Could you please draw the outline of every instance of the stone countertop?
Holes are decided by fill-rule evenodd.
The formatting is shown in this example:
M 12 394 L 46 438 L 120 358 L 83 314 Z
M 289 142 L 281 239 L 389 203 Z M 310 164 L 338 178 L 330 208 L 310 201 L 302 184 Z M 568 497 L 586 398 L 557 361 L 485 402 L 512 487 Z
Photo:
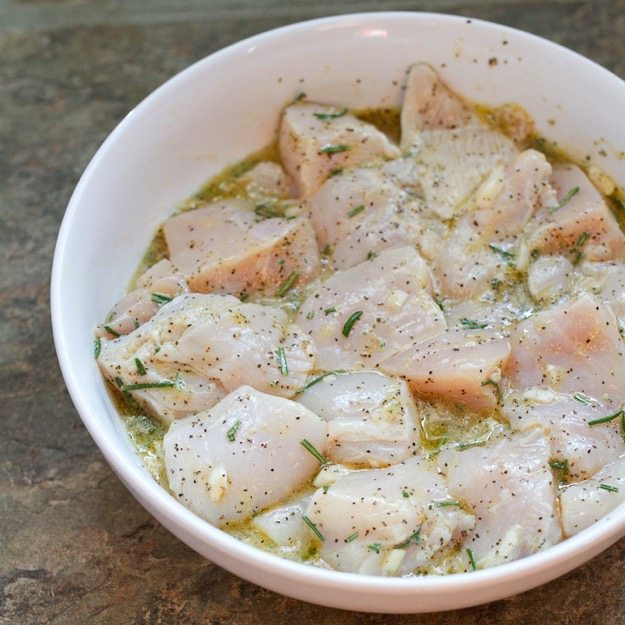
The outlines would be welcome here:
M 320 625 L 377 624 L 456 624 L 591 625 L 623 623 L 625 616 L 625 539 L 577 570 L 541 588 L 485 606 L 455 612 L 413 616 L 366 615 L 321 608 L 279 596 L 241 580 L 198 556 L 166 531 L 139 506 L 108 467 L 80 421 L 63 384 L 57 364 L 50 327 L 48 285 L 55 238 L 72 189 L 95 150 L 122 117 L 147 94 L 179 70 L 219 48 L 260 31 L 312 17 L 356 11 L 387 10 L 433 10 L 468 15 L 508 24 L 560 42 L 625 77 L 625 2 L 621 0 L 497 0 L 366 2 L 351 0 L 309 2 L 269 0 L 99 0 L 0 0 L 0 328 L 1 360 L 0 411 L 3 433 L 0 439 L 0 624 L 209 624 L 296 623 Z

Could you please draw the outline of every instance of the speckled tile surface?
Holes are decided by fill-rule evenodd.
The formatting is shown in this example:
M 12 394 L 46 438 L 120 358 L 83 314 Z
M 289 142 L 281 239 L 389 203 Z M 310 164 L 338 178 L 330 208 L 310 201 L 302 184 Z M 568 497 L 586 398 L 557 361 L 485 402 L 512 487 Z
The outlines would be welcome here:
M 364 615 L 321 608 L 282 597 L 238 579 L 195 554 L 166 531 L 136 503 L 108 467 L 79 420 L 61 380 L 52 341 L 48 302 L 48 284 L 55 238 L 69 196 L 82 171 L 102 140 L 134 105 L 171 75 L 210 52 L 257 32 L 310 17 L 373 9 L 437 10 L 494 20 L 546 36 L 579 51 L 625 78 L 625 2 L 621 0 L 498 0 L 398 2 L 280 2 L 276 0 L 155 0 L 99 0 L 0 1 L 0 389 L 0 624 L 103 624 L 154 625 L 303 623 L 307 625 L 396 624 L 439 625 L 446 624 L 601 625 L 625 623 L 625 539 L 576 571 L 541 588 L 504 601 L 458 612 L 413 616 Z

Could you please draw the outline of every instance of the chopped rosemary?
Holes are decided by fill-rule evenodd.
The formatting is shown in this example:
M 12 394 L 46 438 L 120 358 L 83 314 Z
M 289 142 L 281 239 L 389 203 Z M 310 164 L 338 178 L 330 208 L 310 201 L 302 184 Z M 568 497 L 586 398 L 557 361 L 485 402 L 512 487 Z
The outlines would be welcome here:
M 117 386 L 121 389 L 125 386 L 124 385 L 122 378 L 118 376 L 117 375 L 114 379 L 115 382 Z
M 611 421 L 619 417 L 625 417 L 625 410 L 622 408 L 617 411 L 611 414 L 601 418 L 592 420 L 587 422 L 588 426 L 593 426 Z
M 314 311 L 310 311 L 306 314 L 306 318 L 309 320 L 313 319 L 315 317 L 315 313 Z
M 393 548 L 398 549 L 404 549 L 408 548 L 411 544 L 418 544 L 421 540 L 420 533 L 421 529 L 419 528 L 405 540 L 398 544 Z
M 365 204 L 361 204 L 351 209 L 347 212 L 348 217 L 354 217 L 365 209 Z
M 103 325 L 104 329 L 110 334 L 116 338 L 121 336 L 122 335 L 113 329 L 108 325 Z
M 437 508 L 438 507 L 457 507 L 461 506 L 461 502 L 454 500 L 450 500 L 448 501 L 444 501 L 434 502 Z
M 580 190 L 579 186 L 575 186 L 569 190 L 558 204 L 550 208 L 548 212 L 552 213 L 558 210 L 568 203 Z
M 599 489 L 600 488 L 606 491 L 614 493 L 619 492 L 619 488 L 608 484 L 603 484 L 603 483 L 599 485 Z
M 101 352 L 102 344 L 101 339 L 100 337 L 96 337 L 94 341 L 94 356 L 97 360 Z
M 227 438 L 229 442 L 234 442 L 238 431 L 242 424 L 241 420 L 237 420 L 227 432 Z
M 148 389 L 167 388 L 174 388 L 177 386 L 175 381 L 166 380 L 159 382 L 149 382 L 126 385 L 122 386 L 122 391 L 125 392 Z
M 343 172 L 343 168 L 334 168 L 330 170 L 329 176 L 332 177 L 339 175 Z
M 256 215 L 267 218 L 271 218 L 278 217 L 282 216 L 280 212 L 276 209 L 276 205 L 275 201 L 268 200 L 257 205 L 254 210 Z
M 323 310 L 326 316 L 337 311 L 335 307 L 330 307 Z
M 135 363 L 137 370 L 138 374 L 142 376 L 146 374 L 146 369 L 144 365 L 141 360 L 137 357 L 135 357 Z
M 402 489 L 402 497 L 407 498 L 411 497 L 410 496 L 410 492 L 409 491 L 404 489 L 403 491 Z
M 497 253 L 509 263 L 510 263 L 514 260 L 515 256 L 513 253 L 506 250 L 492 243 L 488 245 L 490 249 Z
M 299 277 L 299 273 L 293 271 L 280 285 L 275 293 L 275 297 L 283 297 L 295 284 Z
M 367 254 L 367 260 L 371 260 L 377 256 L 377 255 L 374 251 L 370 250 L 369 250 Z
M 486 323 L 480 323 L 474 320 L 466 318 L 460 318 L 460 322 L 465 328 L 470 329 L 484 329 L 489 325 Z
M 346 538 L 345 541 L 347 543 L 352 542 L 358 538 L 358 532 L 356 531 Z
M 328 256 L 332 255 L 333 251 L 333 247 L 329 244 L 326 244 L 321 253 L 324 256 Z
M 169 296 L 163 294 L 157 293 L 152 293 L 151 296 L 151 301 L 159 305 L 162 305 L 172 301 L 173 298 Z
M 306 515 L 302 515 L 302 519 L 308 526 L 320 541 L 323 542 L 325 540 L 323 535 L 317 527 Z
M 320 464 L 324 465 L 328 464 L 328 459 L 316 449 L 312 443 L 306 439 L 301 439 L 300 443 L 312 456 L 320 462 Z
M 280 371 L 283 376 L 288 376 L 289 374 L 288 364 L 285 352 L 284 347 L 280 346 L 278 349 L 278 359 Z
M 577 392 L 572 395 L 573 399 L 585 405 L 590 405 L 592 402 L 592 398 L 583 393 L 579 392 Z
M 323 121 L 335 119 L 343 116 L 348 113 L 348 108 L 344 108 L 344 109 L 338 112 L 334 113 L 312 113 L 316 118 Z
M 572 264 L 576 265 L 582 260 L 584 256 L 582 248 L 586 242 L 591 236 L 589 232 L 585 231 L 580 234 L 580 235 L 575 245 L 572 250 L 575 254 Z
M 382 547 L 381 543 L 373 543 L 367 546 L 368 549 L 375 552 L 377 554 L 379 554 Z
M 293 101 L 296 102 L 300 101 L 306 98 L 307 96 L 305 92 L 299 92 L 295 97 Z
M 303 392 L 312 386 L 323 380 L 325 378 L 331 375 L 342 373 L 344 373 L 344 370 L 332 370 L 334 371 L 329 371 L 315 378 L 299 389 L 295 390 L 295 394 L 299 394 Z
M 342 332 L 343 336 L 347 338 L 349 335 L 355 323 L 360 319 L 363 314 L 363 310 L 360 310 L 355 312 L 348 318 L 343 327 Z
M 467 548 L 466 550 L 472 570 L 474 571 L 477 570 L 477 567 L 475 559 L 473 552 L 470 548 Z
M 565 475 L 568 474 L 569 467 L 568 464 L 568 459 L 565 459 L 561 461 L 550 461 L 549 464 L 552 469 L 560 471 Z
M 351 146 L 343 144 L 337 144 L 335 145 L 327 145 L 323 147 L 319 151 L 319 153 L 324 154 L 332 154 L 339 153 L 351 150 Z
M 443 313 L 445 311 L 444 306 L 441 300 L 435 297 L 433 299 L 435 303 L 440 309 Z

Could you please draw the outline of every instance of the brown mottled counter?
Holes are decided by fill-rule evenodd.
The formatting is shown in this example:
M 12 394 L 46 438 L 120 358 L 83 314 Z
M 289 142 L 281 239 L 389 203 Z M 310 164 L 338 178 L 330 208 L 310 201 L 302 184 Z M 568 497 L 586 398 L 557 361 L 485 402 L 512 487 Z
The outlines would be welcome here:
M 127 492 L 104 461 L 80 421 L 64 387 L 54 353 L 49 316 L 49 274 L 56 235 L 71 191 L 98 145 L 129 110 L 159 84 L 194 61 L 241 38 L 287 23 L 338 13 L 379 10 L 426 10 L 447 12 L 493 20 L 545 36 L 578 51 L 625 78 L 625 0 L 452 0 L 359 2 L 354 0 L 308 2 L 269 0 L 23 0 L 0 0 L 0 372 L 0 418 L 0 625 L 61 624 L 196 625 L 300 623 L 306 625 L 396 624 L 529 625 L 613 625 L 625 623 L 625 539 L 577 570 L 545 586 L 510 599 L 463 611 L 415 616 L 366 615 L 321 608 L 276 595 L 241 580 L 198 556 L 156 523 Z

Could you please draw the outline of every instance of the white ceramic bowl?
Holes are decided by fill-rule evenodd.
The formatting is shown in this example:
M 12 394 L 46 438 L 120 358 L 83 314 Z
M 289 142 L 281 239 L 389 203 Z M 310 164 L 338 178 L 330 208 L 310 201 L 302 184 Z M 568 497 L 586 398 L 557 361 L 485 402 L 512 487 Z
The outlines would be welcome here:
M 219 565 L 252 582 L 293 597 L 334 607 L 372 612 L 419 612 L 454 609 L 490 601 L 540 585 L 583 563 L 625 534 L 625 508 L 620 508 L 580 534 L 544 552 L 494 569 L 450 576 L 407 579 L 381 578 L 329 571 L 280 559 L 244 544 L 196 517 L 153 481 L 136 456 L 107 393 L 93 357 L 92 331 L 124 290 L 158 224 L 181 201 L 224 166 L 268 144 L 273 136 L 281 107 L 303 90 L 309 98 L 358 108 L 398 105 L 406 67 L 419 60 L 432 64 L 455 90 L 474 100 L 492 105 L 516 101 L 533 115 L 539 130 L 576 156 L 587 157 L 624 184 L 625 162 L 618 150 L 625 148 L 625 126 L 620 113 L 625 97 L 625 83 L 592 62 L 548 41 L 502 26 L 463 18 L 421 13 L 375 13 L 322 19 L 286 27 L 245 40 L 196 63 L 154 92 L 121 122 L 90 162 L 69 203 L 57 243 L 51 289 L 53 327 L 60 364 L 73 401 L 91 435 L 117 474 L 143 506 L 182 541 Z

